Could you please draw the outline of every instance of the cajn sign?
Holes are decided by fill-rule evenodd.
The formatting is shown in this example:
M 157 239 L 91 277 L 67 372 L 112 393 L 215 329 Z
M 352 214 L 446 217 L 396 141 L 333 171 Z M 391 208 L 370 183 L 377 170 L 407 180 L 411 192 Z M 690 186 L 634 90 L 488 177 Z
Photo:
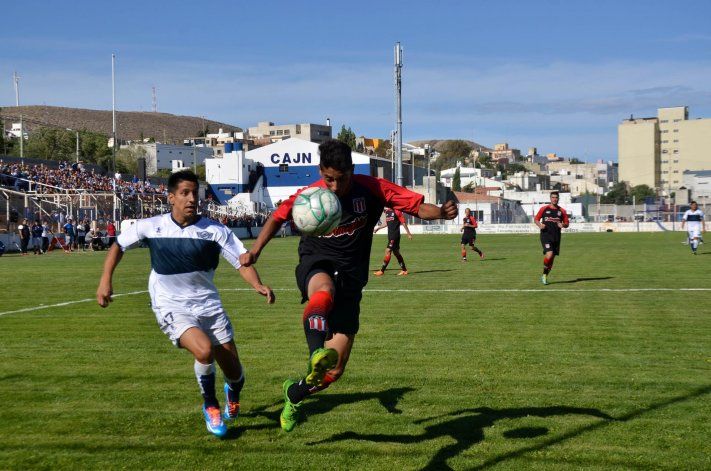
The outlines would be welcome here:
M 275 153 L 271 155 L 270 159 L 273 164 L 312 164 L 312 156 L 310 152 L 304 153 L 299 152 L 292 156 L 288 152 L 283 154 Z

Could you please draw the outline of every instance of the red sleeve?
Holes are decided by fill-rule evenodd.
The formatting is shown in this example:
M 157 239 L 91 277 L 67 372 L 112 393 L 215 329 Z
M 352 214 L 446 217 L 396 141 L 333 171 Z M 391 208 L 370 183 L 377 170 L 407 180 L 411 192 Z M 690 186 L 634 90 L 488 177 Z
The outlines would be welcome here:
M 359 174 L 352 176 L 356 181 L 370 189 L 383 203 L 384 205 L 392 208 L 412 215 L 417 216 L 421 205 L 424 201 L 424 196 L 409 190 L 384 179 Z
M 542 206 L 539 210 L 534 219 L 536 221 L 540 221 L 547 206 Z
M 326 187 L 323 179 L 318 181 L 311 184 L 306 187 L 299 189 L 295 194 L 290 196 L 287 200 L 283 201 L 272 215 L 272 217 L 276 222 L 282 223 L 286 221 L 291 219 L 291 213 L 294 202 L 297 196 L 303 191 L 307 188 L 314 187 Z
M 402 212 L 398 210 L 393 210 L 395 215 L 401 223 L 406 223 L 405 219 Z
M 565 226 L 569 225 L 569 219 L 566 211 L 561 206 L 560 210 L 561 209 L 563 221 L 562 221 Z

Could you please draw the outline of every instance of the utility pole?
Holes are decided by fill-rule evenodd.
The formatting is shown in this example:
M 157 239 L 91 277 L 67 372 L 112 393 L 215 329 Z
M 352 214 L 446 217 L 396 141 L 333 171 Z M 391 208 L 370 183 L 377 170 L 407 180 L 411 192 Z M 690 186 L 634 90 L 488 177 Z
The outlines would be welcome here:
M 23 147 L 24 141 L 24 136 L 23 117 L 21 113 L 20 118 L 20 156 L 22 158 L 20 159 L 24 159 L 24 145 Z M 22 160 L 22 163 L 24 166 L 24 161 Z
M 157 106 L 157 98 L 156 87 L 154 86 L 152 86 L 152 110 L 155 114 L 158 111 Z
M 19 85 L 20 77 L 15 70 L 13 73 L 13 80 L 15 88 L 16 102 L 16 107 L 20 107 L 19 94 Z
M 113 140 L 112 145 L 112 170 L 115 175 L 116 171 L 116 147 L 117 143 L 116 116 L 116 111 L 115 107 L 116 103 L 115 94 L 115 54 L 112 53 L 112 116 L 112 138 Z
M 394 67 L 396 95 L 396 138 L 395 147 L 396 165 L 396 183 L 403 187 L 402 149 L 402 117 L 401 94 L 401 73 L 403 64 L 402 61 L 402 49 L 399 41 L 395 46 L 395 62 Z

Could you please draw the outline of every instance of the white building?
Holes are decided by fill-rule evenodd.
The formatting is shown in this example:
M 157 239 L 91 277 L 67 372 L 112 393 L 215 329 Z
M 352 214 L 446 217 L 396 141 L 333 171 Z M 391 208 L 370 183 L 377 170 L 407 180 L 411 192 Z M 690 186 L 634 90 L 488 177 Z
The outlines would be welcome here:
M 691 191 L 691 199 L 696 199 L 701 204 L 706 204 L 711 202 L 711 170 L 699 170 L 695 171 L 691 170 L 687 170 L 683 172 L 683 187 Z
M 458 168 L 460 172 L 460 182 L 462 188 L 470 184 L 475 187 L 492 187 L 505 188 L 506 184 L 493 178 L 495 173 L 492 169 L 465 167 L 458 167 L 442 170 L 440 173 L 440 181 L 443 185 L 451 188 L 453 183 L 455 173 Z
M 176 160 L 183 162 L 179 167 L 189 167 L 203 164 L 205 160 L 213 156 L 213 152 L 211 148 L 207 147 L 193 147 L 181 145 L 174 145 L 155 143 L 149 143 L 145 144 L 130 144 L 129 149 L 143 149 L 145 153 L 146 165 L 146 175 L 154 175 L 158 170 L 165 169 L 174 169 L 173 161 Z

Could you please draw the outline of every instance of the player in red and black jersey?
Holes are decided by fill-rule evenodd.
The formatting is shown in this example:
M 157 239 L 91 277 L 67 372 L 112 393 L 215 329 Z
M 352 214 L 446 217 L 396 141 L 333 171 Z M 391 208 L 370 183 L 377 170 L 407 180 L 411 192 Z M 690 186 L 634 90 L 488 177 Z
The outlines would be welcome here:
M 423 196 L 385 180 L 363 175 L 354 175 L 350 147 L 341 141 L 331 140 L 319 145 L 321 179 L 311 185 L 328 188 L 338 196 L 342 209 L 341 223 L 330 235 L 317 237 L 302 236 L 299 245 L 299 263 L 296 268 L 296 280 L 304 301 L 308 300 L 302 319 L 310 355 L 307 375 L 299 381 L 286 380 L 284 384 L 285 405 L 280 417 L 281 426 L 286 431 L 291 431 L 297 423 L 299 407 L 305 397 L 327 387 L 343 374 L 359 327 L 360 302 L 363 288 L 367 283 L 373 230 L 385 206 L 425 219 L 454 219 L 457 214 L 456 205 L 450 200 L 440 207 L 423 202 Z M 239 258 L 244 267 L 255 263 L 266 245 L 276 233 L 283 221 L 291 219 L 291 211 L 296 195 L 292 195 L 269 217 L 251 249 Z
M 559 192 L 555 191 L 550 194 L 551 203 L 540 208 L 534 219 L 535 224 L 540 228 L 540 238 L 543 249 L 544 257 L 544 268 L 541 280 L 544 285 L 548 284 L 547 277 L 553 266 L 555 256 L 559 255 L 561 236 L 561 229 L 569 227 L 569 221 L 567 213 L 562 207 L 558 206 L 559 196 Z
M 466 208 L 463 220 L 463 225 L 460 231 L 462 232 L 461 245 L 461 254 L 463 263 L 467 261 L 467 254 L 466 245 L 469 245 L 473 250 L 479 254 L 480 259 L 484 259 L 484 253 L 475 246 L 476 238 L 476 228 L 479 226 L 476 218 L 473 214 L 472 216 L 470 208 Z
M 382 266 L 378 271 L 374 272 L 374 275 L 379 276 L 383 275 L 391 259 L 391 253 L 395 255 L 402 270 L 397 275 L 407 275 L 408 273 L 404 260 L 400 252 L 400 225 L 402 225 L 407 233 L 408 239 L 412 240 L 412 235 L 401 211 L 385 208 L 385 223 L 375 228 L 373 233 L 377 233 L 381 229 L 387 227 L 388 231 L 388 244 L 386 248 Z

